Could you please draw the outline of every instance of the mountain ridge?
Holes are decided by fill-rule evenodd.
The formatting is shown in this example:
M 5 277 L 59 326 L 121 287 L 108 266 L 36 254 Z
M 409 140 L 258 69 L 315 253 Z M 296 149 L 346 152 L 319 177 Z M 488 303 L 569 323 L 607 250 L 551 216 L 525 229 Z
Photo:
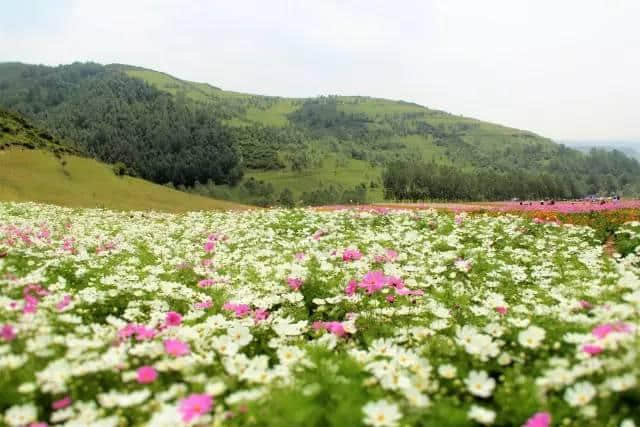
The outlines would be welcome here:
M 131 65 L 82 63 L 52 67 L 0 63 L 0 104 L 19 111 L 61 136 L 76 141 L 94 157 L 111 162 L 121 161 L 142 177 L 160 183 L 171 183 L 182 188 L 248 203 L 271 204 L 290 193 L 298 202 L 315 204 L 319 202 L 312 192 L 331 194 L 321 201 L 341 201 L 366 187 L 367 200 L 378 201 L 383 199 L 383 171 L 391 165 L 412 162 L 453 168 L 469 176 L 482 172 L 510 179 L 522 173 L 538 184 L 534 190 L 521 189 L 523 196 L 540 197 L 553 193 L 543 181 L 558 182 L 556 197 L 637 188 L 640 175 L 638 163 L 616 153 L 581 153 L 535 133 L 436 110 L 411 102 L 359 96 L 327 96 L 301 98 L 255 95 L 224 90 L 210 84 L 182 80 L 169 74 Z M 484 194 L 476 197 L 498 197 Z

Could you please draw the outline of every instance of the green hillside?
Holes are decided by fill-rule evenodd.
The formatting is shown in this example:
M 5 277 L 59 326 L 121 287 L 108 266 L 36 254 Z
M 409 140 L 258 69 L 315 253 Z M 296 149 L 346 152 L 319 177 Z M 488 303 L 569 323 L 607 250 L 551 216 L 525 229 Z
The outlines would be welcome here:
M 244 208 L 244 206 L 233 203 L 188 194 L 136 178 L 116 175 L 112 166 L 81 156 L 81 152 L 66 142 L 58 140 L 46 132 L 35 128 L 18 115 L 0 109 L 0 201 L 36 201 L 74 207 L 101 207 L 126 210 L 144 210 L 149 209 L 176 212 L 195 210 Z
M 413 103 L 366 97 L 342 96 L 324 96 L 313 98 L 288 98 L 254 95 L 224 90 L 209 84 L 185 81 L 164 73 L 127 65 L 74 64 L 55 67 L 0 63 L 0 104 L 29 116 L 57 136 L 77 141 L 79 147 L 93 157 L 110 163 L 123 162 L 133 174 L 161 184 L 170 183 L 185 190 L 238 201 L 268 205 L 292 199 L 304 203 L 347 202 L 364 195 L 367 201 L 380 201 L 388 184 L 382 177 L 391 167 L 433 169 L 444 179 L 453 175 L 467 179 L 481 173 L 487 182 L 526 181 L 527 185 L 508 189 L 513 197 L 576 197 L 589 193 L 633 192 L 640 188 L 640 165 L 619 152 L 581 153 L 533 133 L 430 109 Z M 455 199 L 504 197 L 505 193 L 483 188 L 479 194 L 475 188 L 462 193 L 454 189 L 438 192 L 439 196 Z M 393 197 L 405 193 L 395 182 Z M 438 183 L 411 182 L 405 185 L 431 186 Z

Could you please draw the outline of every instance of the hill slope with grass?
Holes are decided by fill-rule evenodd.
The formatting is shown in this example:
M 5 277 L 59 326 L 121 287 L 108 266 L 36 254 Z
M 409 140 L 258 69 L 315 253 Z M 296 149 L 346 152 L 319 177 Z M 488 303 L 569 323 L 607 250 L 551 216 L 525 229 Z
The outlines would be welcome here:
M 45 131 L 39 130 L 18 115 L 0 109 L 0 201 L 36 201 L 74 207 L 101 207 L 126 210 L 143 210 L 150 209 L 175 212 L 198 210 L 243 208 L 241 205 L 185 193 L 136 178 L 116 175 L 112 165 L 105 164 L 85 156 L 69 143 L 55 138 Z
M 523 197 L 575 197 L 590 193 L 637 192 L 640 188 L 640 164 L 618 151 L 582 153 L 530 132 L 502 126 L 427 108 L 413 103 L 359 96 L 324 96 L 313 98 L 289 98 L 254 95 L 224 90 L 210 84 L 185 81 L 164 73 L 128 65 L 75 64 L 53 67 L 6 63 L 0 65 L 0 104 L 25 114 L 57 136 L 73 140 L 91 156 L 106 162 L 123 162 L 133 174 L 161 184 L 170 183 L 183 189 L 204 195 L 266 205 L 276 203 L 289 204 L 292 200 L 308 204 L 332 203 L 381 200 L 385 195 L 383 173 L 395 165 L 437 169 L 440 177 L 455 175 L 463 181 L 483 173 L 491 178 L 481 180 L 491 185 L 525 176 L 527 183 L 517 194 Z M 453 190 L 442 192 L 425 189 L 410 194 L 443 194 L 452 199 L 467 199 L 470 193 Z M 484 189 L 481 193 L 472 192 L 477 198 L 492 199 L 504 194 Z M 438 183 L 414 182 L 412 186 L 442 186 Z

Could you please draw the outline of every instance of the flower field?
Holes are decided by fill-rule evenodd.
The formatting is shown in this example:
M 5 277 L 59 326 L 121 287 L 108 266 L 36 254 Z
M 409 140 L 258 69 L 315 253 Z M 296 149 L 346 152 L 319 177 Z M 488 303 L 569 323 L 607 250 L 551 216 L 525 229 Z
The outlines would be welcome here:
M 625 239 L 624 256 L 609 256 L 593 227 L 536 220 L 525 215 L 381 210 L 262 210 L 238 212 L 170 214 L 63 208 L 29 203 L 0 203 L 0 425 L 37 427 L 47 425 L 88 426 L 361 426 L 640 426 L 640 255 L 635 248 L 640 241 L 640 222 L 623 225 L 615 232 Z

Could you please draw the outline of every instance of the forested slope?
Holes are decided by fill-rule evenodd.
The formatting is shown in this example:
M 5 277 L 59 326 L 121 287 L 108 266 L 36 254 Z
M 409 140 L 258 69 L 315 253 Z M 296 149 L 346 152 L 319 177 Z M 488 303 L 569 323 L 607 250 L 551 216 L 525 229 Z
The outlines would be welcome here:
M 382 199 L 385 184 L 387 196 L 400 197 L 409 193 L 449 199 L 492 199 L 510 196 L 527 197 L 576 197 L 591 193 L 623 192 L 631 195 L 640 191 L 640 165 L 620 152 L 597 150 L 584 154 L 532 133 L 454 115 L 405 102 L 365 97 L 334 96 L 300 99 L 260 96 L 227 91 L 207 84 L 184 81 L 163 73 L 126 65 L 76 64 L 52 67 L 7 63 L 0 65 L 0 104 L 29 116 L 57 136 L 77 141 L 81 149 L 103 161 L 125 163 L 131 173 L 162 184 L 170 183 L 190 191 L 263 204 L 300 201 L 315 204 Z M 385 171 L 410 182 L 419 192 L 395 191 L 383 177 Z M 483 186 L 451 186 L 442 191 L 442 179 L 473 180 Z M 525 179 L 526 185 L 495 190 L 496 183 Z M 428 180 L 418 178 L 417 169 L 433 172 Z

